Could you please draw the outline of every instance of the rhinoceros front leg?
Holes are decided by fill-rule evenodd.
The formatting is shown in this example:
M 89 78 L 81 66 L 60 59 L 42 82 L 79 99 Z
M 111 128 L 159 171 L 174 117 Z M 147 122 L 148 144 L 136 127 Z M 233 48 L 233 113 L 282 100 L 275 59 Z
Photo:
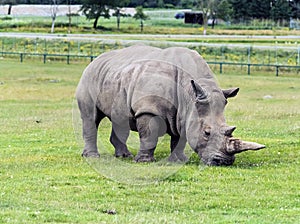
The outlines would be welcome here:
M 132 157 L 132 154 L 128 149 L 126 145 L 126 142 L 128 138 L 130 130 L 129 127 L 125 126 L 120 126 L 114 123 L 112 125 L 112 130 L 110 138 L 110 142 L 111 142 L 115 149 L 115 156 L 118 157 Z
M 184 149 L 186 145 L 187 140 L 186 139 L 186 138 L 178 136 L 171 136 L 171 144 L 170 142 L 171 148 L 171 154 L 168 159 L 171 162 L 185 162 L 188 160 L 185 154 L 184 153 Z
M 83 101 L 84 100 L 78 100 L 78 105 L 80 110 L 83 127 L 83 131 L 84 147 L 82 155 L 84 157 L 99 157 L 99 154 L 97 146 L 97 135 L 98 127 L 100 122 L 105 116 L 101 111 L 97 110 L 96 106 L 87 100 Z
M 166 126 L 164 122 L 160 117 L 149 114 L 145 114 L 137 118 L 137 128 L 139 133 L 140 141 L 140 149 L 135 159 L 136 162 L 150 162 L 155 161 L 154 156 L 154 152 L 158 141 L 158 137 L 165 133 L 166 129 Z

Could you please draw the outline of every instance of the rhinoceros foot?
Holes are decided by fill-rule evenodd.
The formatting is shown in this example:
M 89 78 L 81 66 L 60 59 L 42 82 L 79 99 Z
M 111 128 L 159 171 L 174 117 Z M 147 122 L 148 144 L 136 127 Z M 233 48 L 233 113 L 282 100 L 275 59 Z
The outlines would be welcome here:
M 100 156 L 100 154 L 99 153 L 91 152 L 83 152 L 82 155 L 82 157 L 89 158 L 99 158 Z
M 155 158 L 154 157 L 147 154 L 138 154 L 135 158 L 134 160 L 137 162 L 154 162 L 155 160 Z
M 168 160 L 169 162 L 184 163 L 188 161 L 188 159 L 184 153 L 173 153 L 169 156 Z
M 131 152 L 126 148 L 122 149 L 116 149 L 115 152 L 115 156 L 118 157 L 129 158 L 133 158 L 133 156 Z

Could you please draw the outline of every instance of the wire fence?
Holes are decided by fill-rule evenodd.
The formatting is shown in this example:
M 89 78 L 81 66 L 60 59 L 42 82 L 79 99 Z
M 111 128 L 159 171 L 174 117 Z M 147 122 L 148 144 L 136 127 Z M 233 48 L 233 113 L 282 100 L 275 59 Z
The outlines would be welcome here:
M 276 46 L 272 47 L 262 46 L 243 46 L 231 45 L 209 44 L 205 44 L 195 46 L 189 45 L 188 47 L 200 53 L 208 63 L 217 66 L 220 73 L 222 74 L 225 66 L 246 67 L 247 74 L 250 75 L 254 68 L 270 69 L 275 71 L 275 75 L 278 76 L 281 70 L 288 71 L 286 70 L 299 74 L 300 70 L 300 47 L 292 47 Z M 87 42 L 82 41 L 58 40 L 49 40 L 37 38 L 36 39 L 16 38 L 2 38 L 0 41 L 0 54 L 3 58 L 6 57 L 19 58 L 19 61 L 22 62 L 27 59 L 36 58 L 41 58 L 44 63 L 55 60 L 65 61 L 69 65 L 72 61 L 87 60 L 91 61 L 99 55 L 104 52 L 125 47 L 127 46 L 116 41 L 114 44 L 108 44 L 101 41 Z M 154 45 L 163 48 L 168 46 L 161 42 Z

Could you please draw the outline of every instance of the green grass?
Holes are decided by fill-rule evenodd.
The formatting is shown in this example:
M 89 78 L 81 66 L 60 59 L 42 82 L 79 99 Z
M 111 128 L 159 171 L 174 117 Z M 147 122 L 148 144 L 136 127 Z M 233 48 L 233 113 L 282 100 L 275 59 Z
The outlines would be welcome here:
M 232 167 L 204 167 L 194 154 L 189 163 L 183 166 L 173 175 L 149 185 L 137 186 L 119 183 L 104 177 L 93 169 L 80 157 L 81 146 L 76 127 L 74 135 L 72 116 L 73 98 L 77 83 L 86 64 L 82 63 L 67 65 L 65 63 L 53 62 L 45 64 L 29 60 L 23 63 L 1 58 L 0 63 L 0 134 L 1 138 L 0 155 L 0 223 L 181 223 L 298 223 L 300 218 L 300 190 L 299 186 L 300 132 L 300 86 L 299 77 L 276 77 L 262 72 L 253 76 L 237 75 L 237 71 L 233 72 L 225 69 L 225 74 L 217 76 L 220 87 L 227 88 L 238 85 L 241 89 L 239 94 L 235 99 L 231 99 L 227 107 L 226 114 L 228 124 L 238 126 L 234 136 L 248 140 L 266 144 L 267 148 L 256 152 L 245 152 L 238 155 Z M 162 140 L 157 150 L 157 156 L 163 156 L 162 152 L 168 153 L 166 138 Z M 102 134 L 109 134 L 109 124 L 106 120 L 102 125 Z M 110 210 L 116 210 L 116 215 L 106 214 Z M 272 99 L 263 99 L 267 95 L 272 95 Z M 103 139 L 108 146 L 108 140 Z

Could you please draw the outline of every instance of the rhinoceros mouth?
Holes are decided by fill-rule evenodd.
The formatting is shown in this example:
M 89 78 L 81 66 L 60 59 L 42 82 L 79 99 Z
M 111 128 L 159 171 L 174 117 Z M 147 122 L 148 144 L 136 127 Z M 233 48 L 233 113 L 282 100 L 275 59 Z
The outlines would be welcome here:
M 203 158 L 200 159 L 207 165 L 210 166 L 229 166 L 233 164 L 235 160 L 235 156 L 223 155 L 215 155 L 212 157 L 207 159 Z

